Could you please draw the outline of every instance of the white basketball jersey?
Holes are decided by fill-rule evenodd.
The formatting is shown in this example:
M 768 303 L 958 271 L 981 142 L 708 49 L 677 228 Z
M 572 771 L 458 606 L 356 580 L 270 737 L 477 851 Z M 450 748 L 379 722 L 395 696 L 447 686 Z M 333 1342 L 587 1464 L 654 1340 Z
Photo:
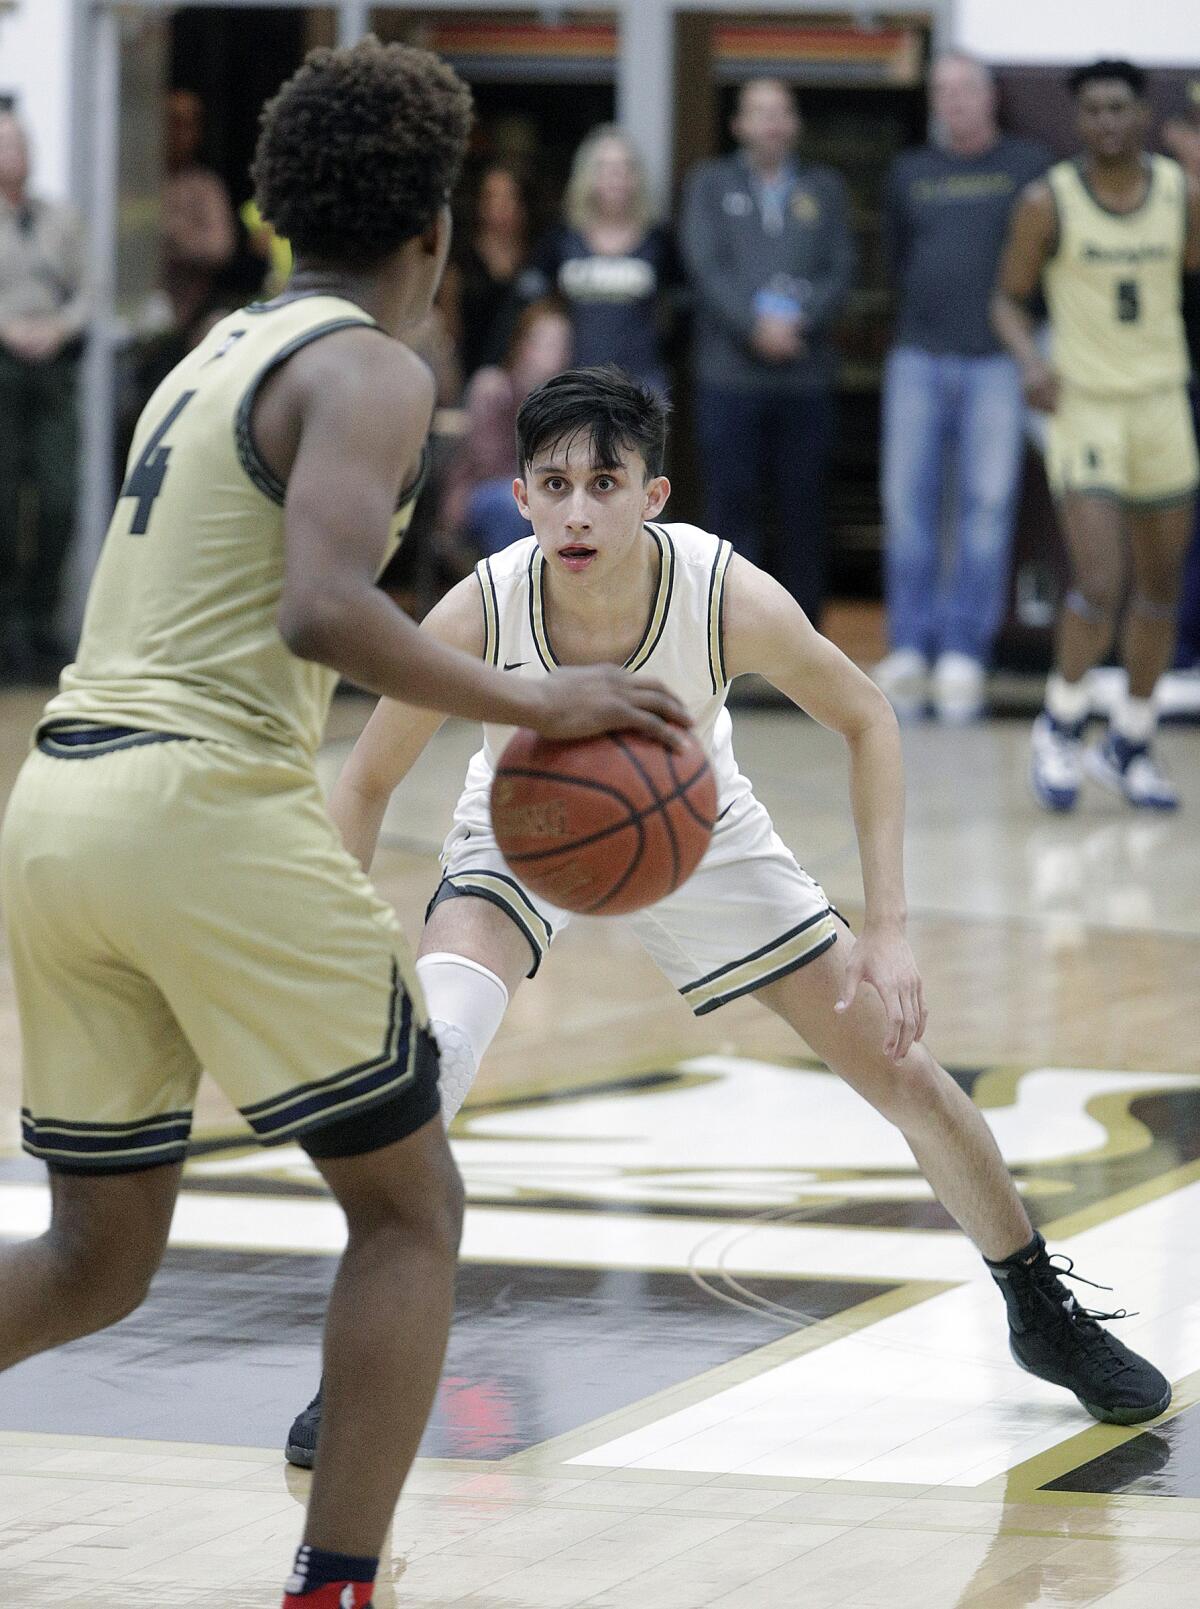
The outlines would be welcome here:
M 693 720 L 693 734 L 709 755 L 717 784 L 719 812 L 752 790 L 749 781 L 740 773 L 733 752 L 722 639 L 723 593 L 732 545 L 692 525 L 672 523 L 647 525 L 659 551 L 659 580 L 642 638 L 626 665 L 628 671 L 661 681 L 679 698 Z M 547 631 L 543 588 L 546 559 L 532 536 L 479 563 L 476 568 L 485 624 L 484 659 L 509 674 L 545 678 L 558 664 Z M 471 760 L 456 820 L 488 821 L 488 794 L 498 761 L 515 728 L 485 723 L 483 746 Z

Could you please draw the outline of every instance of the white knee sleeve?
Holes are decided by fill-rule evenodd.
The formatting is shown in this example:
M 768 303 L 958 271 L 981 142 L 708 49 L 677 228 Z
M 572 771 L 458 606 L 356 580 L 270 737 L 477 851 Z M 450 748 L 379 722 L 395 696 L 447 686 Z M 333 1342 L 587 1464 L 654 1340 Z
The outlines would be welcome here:
M 415 964 L 430 1014 L 432 1032 L 438 1043 L 441 1063 L 439 1083 L 444 1121 L 447 1125 L 462 1106 L 483 1057 L 501 1023 L 509 1000 L 508 990 L 498 976 L 479 963 L 456 954 L 439 952 L 420 957 Z

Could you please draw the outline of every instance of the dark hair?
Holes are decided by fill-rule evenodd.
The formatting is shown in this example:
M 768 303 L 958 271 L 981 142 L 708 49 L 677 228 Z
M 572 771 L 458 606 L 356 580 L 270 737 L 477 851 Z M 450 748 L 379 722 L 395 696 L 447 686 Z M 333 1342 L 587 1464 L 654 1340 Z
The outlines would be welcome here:
M 1145 98 L 1147 87 L 1147 74 L 1129 61 L 1103 59 L 1079 68 L 1070 74 L 1068 81 L 1071 94 L 1076 97 L 1091 83 L 1116 80 L 1125 84 L 1137 100 Z
M 383 45 L 371 35 L 348 49 L 315 49 L 261 112 L 259 137 L 251 172 L 261 213 L 291 243 L 296 254 L 347 266 L 372 268 L 431 225 L 458 177 L 472 120 L 471 93 L 448 65 L 427 51 L 396 44 Z
M 523 474 L 539 450 L 567 443 L 584 433 L 591 439 L 594 466 L 616 467 L 622 451 L 636 450 L 642 457 L 649 477 L 661 475 L 664 458 L 669 405 L 614 364 L 567 370 L 533 390 L 519 407 L 516 430 L 518 463 Z

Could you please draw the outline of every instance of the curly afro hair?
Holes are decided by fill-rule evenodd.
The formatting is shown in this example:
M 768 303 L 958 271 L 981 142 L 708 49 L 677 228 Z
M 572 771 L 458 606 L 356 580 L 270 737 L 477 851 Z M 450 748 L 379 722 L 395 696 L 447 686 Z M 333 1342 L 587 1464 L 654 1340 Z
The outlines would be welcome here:
M 472 121 L 471 93 L 450 67 L 430 52 L 397 44 L 382 45 L 373 35 L 346 49 L 316 48 L 261 112 L 258 144 L 251 170 L 261 214 L 290 242 L 297 256 L 368 270 L 430 226 L 458 178 Z

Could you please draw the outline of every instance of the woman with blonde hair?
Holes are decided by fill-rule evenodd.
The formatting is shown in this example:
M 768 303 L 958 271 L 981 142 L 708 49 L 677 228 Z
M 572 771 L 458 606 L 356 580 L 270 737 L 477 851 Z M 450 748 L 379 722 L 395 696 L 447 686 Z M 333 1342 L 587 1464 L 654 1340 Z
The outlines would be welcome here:
M 573 329 L 574 361 L 580 367 L 612 362 L 665 397 L 668 387 L 664 342 L 684 281 L 670 231 L 654 219 L 644 167 L 636 149 L 618 125 L 597 127 L 581 144 L 575 156 L 564 200 L 564 221 L 541 240 L 522 286 L 534 298 L 556 291 L 568 309 Z

